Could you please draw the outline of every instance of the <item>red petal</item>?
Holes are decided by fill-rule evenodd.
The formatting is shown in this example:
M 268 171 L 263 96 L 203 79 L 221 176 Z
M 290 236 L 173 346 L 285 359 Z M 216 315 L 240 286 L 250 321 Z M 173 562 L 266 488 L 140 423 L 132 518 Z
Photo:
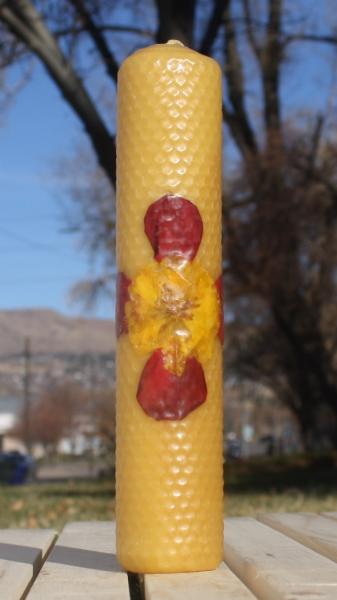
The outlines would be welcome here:
M 223 280 L 222 276 L 219 276 L 215 283 L 219 295 L 220 303 L 220 323 L 218 333 L 219 338 L 222 344 L 224 343 L 224 299 Z
M 116 290 L 116 317 L 115 315 L 116 333 L 118 338 L 122 333 L 126 333 L 128 331 L 128 327 L 125 312 L 125 306 L 129 299 L 129 295 L 128 290 L 131 280 L 122 272 L 117 273 Z
M 160 262 L 163 258 L 171 256 L 183 257 L 191 261 L 197 253 L 202 238 L 203 230 L 203 223 L 198 208 L 190 201 L 180 196 L 168 194 L 151 204 L 146 213 L 144 220 L 144 226 L 145 232 L 152 246 L 155 255 L 155 259 Z
M 187 359 L 183 374 L 179 376 L 165 369 L 163 353 L 161 349 L 157 349 L 150 357 L 143 370 L 139 384 L 137 394 L 137 400 L 147 415 L 157 420 L 180 420 L 182 419 L 206 400 L 207 392 L 206 382 L 201 364 L 193 357 Z

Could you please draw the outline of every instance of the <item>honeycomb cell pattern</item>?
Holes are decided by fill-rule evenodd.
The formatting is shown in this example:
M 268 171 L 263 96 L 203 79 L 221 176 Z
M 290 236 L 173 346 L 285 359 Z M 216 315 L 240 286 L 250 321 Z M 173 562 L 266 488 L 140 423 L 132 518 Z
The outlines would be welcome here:
M 129 571 L 145 573 L 192 571 L 208 570 L 217 567 L 222 559 L 223 549 L 222 444 L 222 350 L 219 340 L 213 358 L 204 365 L 204 371 L 208 393 L 207 401 L 181 421 L 157 421 L 146 416 L 140 406 L 135 400 L 139 379 L 145 363 L 132 346 L 127 335 L 123 335 L 118 342 L 117 375 L 117 493 L 116 513 L 117 533 L 117 555 L 121 564 Z
M 216 280 L 221 271 L 221 246 L 219 242 L 221 234 L 221 79 L 220 69 L 216 62 L 184 47 L 168 45 L 157 45 L 137 52 L 128 58 L 121 67 L 118 81 L 117 134 L 117 215 L 118 221 L 117 244 L 117 257 L 120 270 L 131 278 L 152 258 L 152 249 L 148 240 L 144 238 L 144 216 L 150 204 L 167 193 L 175 193 L 187 198 L 199 208 L 205 230 L 197 258 Z
M 117 430 L 116 485 L 117 556 L 121 564 L 129 571 L 151 573 L 207 570 L 217 567 L 223 555 L 222 408 L 222 350 L 217 339 L 212 357 L 202 363 L 207 386 L 207 401 L 180 421 L 157 421 L 147 416 L 138 403 L 136 397 L 139 380 L 148 356 L 141 355 L 132 346 L 127 334 L 122 334 L 117 343 Z M 144 231 L 144 216 L 150 204 L 166 194 L 177 194 L 189 198 L 199 209 L 203 222 L 203 237 L 198 253 L 198 261 L 216 280 L 221 270 L 221 81 L 219 66 L 210 59 L 181 46 L 157 45 L 137 52 L 125 61 L 120 71 L 118 90 L 117 183 L 117 253 L 118 267 L 130 280 L 153 259 L 153 251 Z

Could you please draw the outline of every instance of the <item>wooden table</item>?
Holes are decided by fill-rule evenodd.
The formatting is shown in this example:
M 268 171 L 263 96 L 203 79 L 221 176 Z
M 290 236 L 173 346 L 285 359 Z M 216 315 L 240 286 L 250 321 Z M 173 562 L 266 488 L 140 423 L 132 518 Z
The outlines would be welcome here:
M 257 520 L 250 518 L 230 518 L 225 520 L 225 552 L 224 561 L 216 571 L 199 573 L 139 576 L 126 574 L 118 565 L 115 555 L 115 531 L 113 522 L 80 522 L 68 524 L 59 537 L 51 530 L 0 530 L 0 600 L 7 600 L 130 600 L 247 600 L 257 598 L 263 600 L 337 600 L 337 512 L 318 515 L 303 513 L 261 514 Z

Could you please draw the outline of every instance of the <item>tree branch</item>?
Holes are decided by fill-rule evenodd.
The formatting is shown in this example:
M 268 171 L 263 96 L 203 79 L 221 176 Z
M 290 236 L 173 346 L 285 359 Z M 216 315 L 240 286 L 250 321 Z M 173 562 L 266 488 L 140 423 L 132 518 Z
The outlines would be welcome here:
M 171 19 L 170 19 L 172 7 L 172 0 L 156 0 L 157 13 L 158 23 L 156 37 L 156 43 L 166 43 L 171 37 L 173 38 L 174 36 L 172 32 Z
M 68 103 L 73 109 L 83 124 L 95 149 L 99 163 L 114 186 L 116 173 L 115 160 L 115 140 L 108 130 L 103 121 L 82 82 L 76 74 L 72 66 L 62 53 L 54 37 L 48 30 L 39 14 L 29 0 L 16 0 L 16 6 L 19 10 L 13 10 L 14 3 L 6 1 L 0 4 L 0 19 L 14 35 L 29 47 L 40 59 Z
M 120 25 L 111 25 L 108 24 L 104 25 L 96 25 L 96 29 L 101 33 L 108 32 L 117 32 L 133 34 L 139 35 L 149 39 L 153 39 L 154 35 L 153 31 L 140 28 L 136 27 Z M 76 35 L 87 32 L 87 28 L 84 26 L 77 26 L 73 25 L 75 26 L 62 29 L 54 29 L 53 34 L 56 38 L 69 36 Z
M 240 121 L 237 115 L 223 104 L 223 108 L 222 109 L 224 121 L 225 121 L 236 144 L 239 151 L 245 160 L 248 161 L 252 156 L 252 154 L 256 153 L 257 149 L 252 150 L 250 144 L 247 144 L 246 136 L 244 130 Z
M 261 49 L 256 39 L 254 32 L 253 25 L 253 21 L 251 11 L 250 0 L 243 0 L 244 20 L 246 28 L 247 37 L 250 45 L 257 58 L 259 59 L 261 54 Z
M 337 36 L 322 35 L 308 34 L 295 34 L 289 35 L 284 37 L 284 45 L 292 42 L 301 41 L 332 44 L 333 45 L 337 45 Z
M 269 0 L 269 10 L 266 39 L 261 55 L 260 63 L 262 72 L 264 103 L 264 115 L 267 132 L 267 146 L 271 151 L 276 145 L 279 146 L 281 138 L 281 117 L 279 92 L 280 72 L 280 66 L 282 58 L 281 29 L 281 20 L 283 0 Z
M 230 8 L 231 6 L 230 1 L 227 0 L 224 11 L 225 19 L 225 57 L 226 61 L 225 68 L 225 76 L 228 88 L 228 93 L 229 99 L 234 110 L 227 114 L 227 121 L 232 131 L 236 130 L 235 139 L 242 153 L 246 156 L 257 153 L 257 146 L 254 133 L 249 122 L 249 119 L 244 104 L 244 95 L 243 72 L 241 60 L 237 46 L 236 35 Z
M 19 62 L 23 58 L 27 58 L 27 48 L 19 41 L 14 37 L 12 35 L 8 35 L 8 31 L 2 26 L 0 30 L 0 38 L 2 38 L 0 44 L 0 69 L 5 69 L 10 66 L 15 62 Z
M 91 37 L 106 67 L 108 75 L 112 78 L 115 83 L 117 82 L 118 65 L 106 41 L 103 33 L 96 25 L 90 13 L 86 8 L 85 4 L 85 0 L 69 0 L 83 24 L 84 28 Z
M 318 114 L 312 136 L 310 152 L 308 158 L 308 165 L 306 171 L 306 175 L 308 179 L 310 179 L 315 170 L 317 158 L 318 154 L 323 131 L 324 123 L 324 117 L 322 114 Z
M 170 39 L 178 39 L 189 47 L 193 47 L 194 20 L 195 14 L 195 8 L 196 0 L 156 0 L 158 19 L 158 24 L 156 38 L 156 43 L 165 43 Z
M 278 307 L 274 305 L 271 308 L 273 316 L 278 327 L 288 341 L 293 351 L 299 371 L 302 375 L 302 386 L 305 382 L 307 389 L 307 398 L 310 398 L 312 403 L 315 392 L 314 383 L 318 384 L 319 395 L 323 393 L 324 400 L 335 412 L 337 405 L 337 395 L 335 386 L 330 383 L 325 371 L 325 361 L 326 353 L 322 337 L 321 332 L 313 327 L 310 332 L 310 337 L 311 347 L 316 350 L 312 351 L 309 345 L 303 344 L 303 338 L 297 336 L 291 322 L 284 317 Z M 319 397 L 318 401 L 322 400 Z
M 223 21 L 224 9 L 226 4 L 228 4 L 228 0 L 213 0 L 213 11 L 199 48 L 199 52 L 206 54 L 210 54 L 214 42 L 220 27 Z

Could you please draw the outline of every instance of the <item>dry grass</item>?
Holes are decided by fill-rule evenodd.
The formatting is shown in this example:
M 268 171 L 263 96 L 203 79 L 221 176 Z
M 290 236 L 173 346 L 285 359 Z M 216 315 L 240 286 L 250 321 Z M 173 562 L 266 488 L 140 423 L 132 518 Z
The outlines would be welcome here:
M 248 515 L 253 516 L 260 512 L 288 512 L 307 511 L 316 512 L 337 510 L 337 454 L 309 457 L 305 456 L 274 458 L 263 458 L 226 464 L 225 470 L 226 490 L 226 514 L 231 516 Z
M 27 527 L 31 528 L 40 527 L 44 528 L 49 527 L 60 530 L 66 522 L 81 520 L 111 520 L 114 516 L 114 484 L 109 481 L 70 481 L 57 483 L 42 483 L 20 486 L 4 486 L 0 488 L 0 528 L 13 527 Z
M 337 455 L 309 458 L 303 456 L 278 459 L 258 459 L 247 461 L 238 461 L 225 464 L 226 491 L 226 515 L 247 515 L 253 516 L 260 512 L 289 511 L 311 511 L 315 512 L 337 510 Z M 114 516 L 114 485 L 112 481 L 70 481 L 55 483 L 41 483 L 16 487 L 4 486 L 0 488 L 0 528 L 11 527 L 49 527 L 60 530 L 66 522 L 77 520 L 111 520 Z

